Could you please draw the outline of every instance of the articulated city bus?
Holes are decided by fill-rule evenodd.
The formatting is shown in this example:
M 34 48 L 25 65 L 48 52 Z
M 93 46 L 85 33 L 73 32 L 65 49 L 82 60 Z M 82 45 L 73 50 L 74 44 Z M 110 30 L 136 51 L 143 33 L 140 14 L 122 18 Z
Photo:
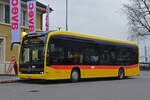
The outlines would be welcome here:
M 92 36 L 81 34 L 69 32 L 61 31 L 52 31 L 50 32 L 39 32 L 27 35 L 23 38 L 20 49 L 19 63 L 18 74 L 19 78 L 24 79 L 37 79 L 52 80 L 65 79 L 69 79 L 73 82 L 76 82 L 83 78 L 91 78 L 112 77 L 118 77 L 118 79 L 122 79 L 126 77 L 139 75 L 139 49 L 137 44 L 132 42 L 116 40 L 104 38 L 102 37 Z

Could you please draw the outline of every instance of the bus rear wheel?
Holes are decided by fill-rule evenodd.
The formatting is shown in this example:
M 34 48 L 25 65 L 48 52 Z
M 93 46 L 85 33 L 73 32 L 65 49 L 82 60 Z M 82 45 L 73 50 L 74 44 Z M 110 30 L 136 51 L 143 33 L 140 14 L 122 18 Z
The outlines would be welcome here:
M 80 79 L 80 74 L 79 70 L 74 69 L 73 71 L 72 69 L 71 76 L 71 82 L 78 82 Z
M 125 78 L 124 69 L 122 68 L 120 68 L 118 72 L 118 79 L 121 80 Z

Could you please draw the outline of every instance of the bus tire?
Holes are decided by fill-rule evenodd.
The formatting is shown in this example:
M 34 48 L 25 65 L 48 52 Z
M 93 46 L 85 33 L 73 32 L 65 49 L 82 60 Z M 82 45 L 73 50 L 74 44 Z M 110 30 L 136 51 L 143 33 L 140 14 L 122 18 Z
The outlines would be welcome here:
M 80 79 L 80 71 L 76 69 L 73 69 L 71 73 L 71 82 L 73 82 L 74 83 L 79 81 Z
M 122 68 L 120 68 L 118 72 L 118 79 L 121 80 L 125 78 L 125 76 L 124 69 Z

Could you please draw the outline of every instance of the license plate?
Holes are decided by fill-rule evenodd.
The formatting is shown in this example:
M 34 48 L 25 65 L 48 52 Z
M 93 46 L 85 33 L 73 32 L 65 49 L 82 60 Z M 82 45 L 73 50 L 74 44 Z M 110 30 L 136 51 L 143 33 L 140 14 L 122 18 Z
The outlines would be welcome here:
M 32 76 L 28 76 L 29 79 L 33 77 Z

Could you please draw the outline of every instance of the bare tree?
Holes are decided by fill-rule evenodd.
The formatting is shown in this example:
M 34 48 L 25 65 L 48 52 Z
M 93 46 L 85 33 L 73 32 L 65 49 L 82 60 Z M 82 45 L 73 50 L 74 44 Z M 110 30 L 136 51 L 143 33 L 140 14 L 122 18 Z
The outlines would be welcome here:
M 130 27 L 129 27 L 131 32 L 130 37 L 132 39 L 139 38 L 137 37 L 142 37 L 144 38 L 149 36 L 150 34 L 150 0 L 129 0 L 129 2 L 131 3 L 122 5 L 124 6 L 124 10 L 128 18 L 129 23 Z

